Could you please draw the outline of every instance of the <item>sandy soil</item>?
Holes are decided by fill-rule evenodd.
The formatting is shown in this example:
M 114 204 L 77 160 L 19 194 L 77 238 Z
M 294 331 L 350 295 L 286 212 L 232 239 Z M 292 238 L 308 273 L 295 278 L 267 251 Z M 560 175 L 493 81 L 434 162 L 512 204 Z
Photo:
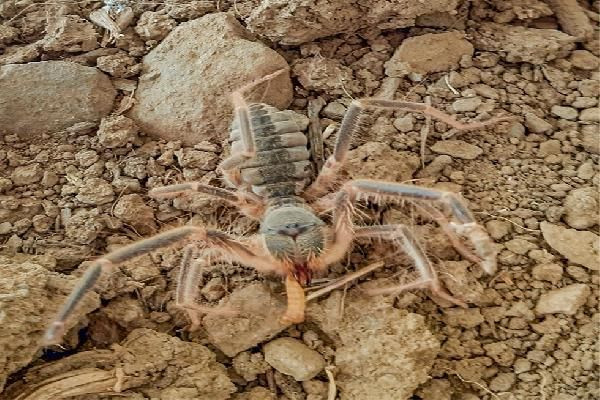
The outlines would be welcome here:
M 500 1 L 347 1 L 275 0 L 130 2 L 4 0 L 0 4 L 0 399 L 295 399 L 551 400 L 600 399 L 598 286 L 599 252 L 600 46 L 597 40 L 600 2 L 522 0 Z M 404 223 L 413 229 L 449 292 L 469 305 L 459 308 L 420 291 L 371 298 L 360 289 L 385 282 L 406 282 L 415 277 L 411 260 L 388 243 L 360 241 L 344 261 L 333 265 L 318 284 L 383 260 L 384 266 L 355 283 L 310 303 L 305 324 L 286 326 L 278 321 L 286 300 L 281 279 L 232 264 L 206 265 L 202 274 L 199 304 L 238 309 L 238 315 L 208 315 L 194 332 L 187 315 L 175 306 L 174 293 L 182 246 L 161 249 L 125 263 L 100 280 L 71 321 L 62 346 L 43 347 L 38 343 L 46 326 L 91 260 L 130 242 L 187 223 L 220 228 L 236 235 L 254 234 L 257 224 L 224 204 L 195 194 L 160 202 L 146 195 L 153 187 L 193 180 L 222 186 L 216 166 L 230 151 L 226 138 L 232 114 L 228 93 L 288 64 L 291 71 L 249 95 L 249 101 L 264 101 L 287 110 L 309 137 L 315 168 L 331 153 L 340 121 L 353 98 L 372 97 L 426 102 L 466 123 L 505 115 L 511 118 L 467 133 L 413 112 L 373 110 L 353 145 L 343 176 L 408 182 L 462 194 L 495 243 L 499 270 L 491 276 L 456 252 L 442 230 L 410 203 L 364 205 L 355 219 L 365 224 Z

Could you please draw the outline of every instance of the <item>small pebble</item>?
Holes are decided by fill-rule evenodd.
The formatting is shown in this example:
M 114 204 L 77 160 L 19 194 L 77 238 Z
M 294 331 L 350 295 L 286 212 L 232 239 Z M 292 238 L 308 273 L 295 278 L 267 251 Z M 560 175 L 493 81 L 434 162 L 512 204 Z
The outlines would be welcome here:
M 476 158 L 483 153 L 483 150 L 479 147 L 464 141 L 460 140 L 445 140 L 436 142 L 430 149 L 436 153 L 445 154 L 454 157 L 464 159 L 471 160 Z
M 265 360 L 274 368 L 281 373 L 292 376 L 296 381 L 304 381 L 309 380 L 316 376 L 325 366 L 325 361 L 319 353 L 311 349 L 299 340 L 287 337 L 272 340 L 264 346 Z
M 529 131 L 533 133 L 545 133 L 553 131 L 553 126 L 549 123 L 543 119 L 531 113 L 527 113 L 525 116 L 525 124 Z
M 482 101 L 480 97 L 471 97 L 469 98 L 465 98 L 459 99 L 453 102 L 452 107 L 455 112 L 471 112 L 476 110 L 481 105 Z
M 569 120 L 576 120 L 578 115 L 578 111 L 574 108 L 572 107 L 560 106 L 556 105 L 551 108 L 551 113 L 557 117 Z
M 532 275 L 535 279 L 540 280 L 548 281 L 554 284 L 558 283 L 561 279 L 563 274 L 563 269 L 561 265 L 554 263 L 549 263 L 547 264 L 541 264 L 534 267 L 532 271 Z

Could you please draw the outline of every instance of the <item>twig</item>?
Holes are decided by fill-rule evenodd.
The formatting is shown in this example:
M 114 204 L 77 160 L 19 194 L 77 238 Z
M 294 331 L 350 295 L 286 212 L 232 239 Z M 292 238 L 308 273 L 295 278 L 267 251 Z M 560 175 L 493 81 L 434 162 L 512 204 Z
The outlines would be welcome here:
M 324 369 L 329 381 L 328 390 L 328 395 L 327 399 L 330 400 L 335 400 L 337 393 L 337 389 L 336 385 L 332 371 L 331 371 L 333 367 L 332 366 L 328 366 Z

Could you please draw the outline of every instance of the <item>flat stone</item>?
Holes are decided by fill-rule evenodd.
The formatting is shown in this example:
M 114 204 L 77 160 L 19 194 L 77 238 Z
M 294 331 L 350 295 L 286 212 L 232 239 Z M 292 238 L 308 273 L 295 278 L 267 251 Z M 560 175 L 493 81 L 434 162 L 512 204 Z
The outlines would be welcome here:
M 317 352 L 311 349 L 302 342 L 296 339 L 285 337 L 271 341 L 264 346 L 265 361 L 278 371 L 284 374 L 293 376 L 296 381 L 304 381 L 309 380 L 316 376 L 326 365 L 324 358 Z
M 556 116 L 563 119 L 572 120 L 576 120 L 578 116 L 578 112 L 575 108 L 571 107 L 561 106 L 556 105 L 551 108 L 551 113 Z
M 422 76 L 430 73 L 448 71 L 458 68 L 459 62 L 463 56 L 471 57 L 474 50 L 472 44 L 464 38 L 464 34 L 457 32 L 448 32 L 436 34 L 426 34 L 405 39 L 396 50 L 390 60 L 384 64 L 387 77 L 401 77 L 411 74 Z
M 580 231 L 573 229 L 568 229 L 561 226 L 552 224 L 544 221 L 540 225 L 543 236 L 548 245 L 558 252 L 570 261 L 581 265 L 592 270 L 600 270 L 600 262 L 599 258 L 600 248 L 600 237 L 592 232 L 586 231 Z
M 16 167 L 11 176 L 12 181 L 15 186 L 22 186 L 32 184 L 41 181 L 43 177 L 44 172 L 42 166 L 38 163 L 33 163 L 33 164 L 22 166 Z
M 32 137 L 40 134 L 59 131 L 81 122 L 97 122 L 110 113 L 117 93 L 108 77 L 95 68 L 83 66 L 75 63 L 59 61 L 49 61 L 24 64 L 7 65 L 0 67 L 0 104 L 0 133 L 9 134 L 16 134 L 24 138 Z
M 600 108 L 598 107 L 594 107 L 592 108 L 588 108 L 581 111 L 579 115 L 579 119 L 580 121 L 591 122 L 600 122 Z
M 213 314 L 209 314 L 203 318 L 203 324 L 207 332 L 210 342 L 231 358 L 240 352 L 248 349 L 273 337 L 288 326 L 279 322 L 280 317 L 285 312 L 286 306 L 282 299 L 273 295 L 266 285 L 259 283 L 254 283 L 244 288 L 236 291 L 224 302 L 224 306 L 236 312 L 236 316 L 229 316 Z
M 469 112 L 476 111 L 478 107 L 483 103 L 480 97 L 470 97 L 468 98 L 459 99 L 453 102 L 452 107 L 455 112 Z
M 533 133 L 544 133 L 553 131 L 553 126 L 549 123 L 536 115 L 528 112 L 525 116 L 525 126 Z
M 154 49 L 143 60 L 143 72 L 136 93 L 136 104 L 128 114 L 144 131 L 154 136 L 168 140 L 181 140 L 184 144 L 191 145 L 208 140 L 214 143 L 224 143 L 227 138 L 233 110 L 230 94 L 257 79 L 281 69 L 288 68 L 287 62 L 278 53 L 259 42 L 253 41 L 252 37 L 239 23 L 232 14 L 214 13 L 179 25 Z M 247 103 L 265 102 L 281 109 L 287 107 L 292 102 L 292 87 L 289 72 L 284 72 L 269 81 L 254 88 L 251 93 L 245 93 Z
M 569 315 L 574 315 L 581 306 L 586 303 L 587 297 L 591 294 L 591 290 L 587 284 L 573 284 L 568 286 L 545 293 L 541 295 L 536 306 L 536 312 L 539 314 L 550 314 L 561 313 Z
M 440 154 L 445 154 L 454 157 L 464 159 L 471 160 L 476 158 L 483 153 L 483 150 L 479 147 L 466 142 L 461 140 L 446 140 L 442 141 L 437 141 L 434 145 L 430 147 L 433 152 Z
M 600 66 L 600 59 L 593 54 L 587 50 L 574 50 L 571 54 L 570 61 L 574 67 L 585 70 L 597 71 Z

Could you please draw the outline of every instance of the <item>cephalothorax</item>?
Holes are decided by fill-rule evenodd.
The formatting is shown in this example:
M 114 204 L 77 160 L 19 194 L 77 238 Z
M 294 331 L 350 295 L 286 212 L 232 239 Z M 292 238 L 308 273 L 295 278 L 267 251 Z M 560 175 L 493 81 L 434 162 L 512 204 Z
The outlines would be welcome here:
M 245 91 L 285 71 L 279 70 L 248 85 L 232 94 L 235 118 L 231 128 L 231 156 L 223 161 L 219 168 L 232 189 L 225 189 L 194 182 L 173 185 L 151 190 L 150 196 L 158 198 L 174 197 L 186 192 L 196 192 L 224 200 L 237 207 L 245 214 L 260 221 L 259 233 L 249 237 L 235 238 L 223 232 L 196 226 L 183 226 L 125 246 L 98 259 L 90 266 L 49 327 L 43 340 L 47 343 L 57 343 L 63 335 L 65 322 L 86 291 L 93 287 L 102 273 L 118 264 L 153 250 L 180 242 L 187 242 L 181 265 L 176 293 L 177 305 L 186 310 L 194 326 L 200 323 L 198 313 L 213 311 L 196 303 L 201 275 L 200 270 L 203 263 L 221 260 L 243 264 L 264 273 L 277 273 L 285 278 L 288 306 L 281 320 L 286 323 L 298 323 L 304 320 L 305 300 L 303 286 L 309 284 L 313 275 L 322 271 L 346 255 L 354 239 L 362 237 L 395 240 L 412 259 L 421 277 L 414 282 L 378 289 L 371 292 L 384 294 L 419 288 L 429 289 L 436 295 L 458 305 L 464 304 L 446 292 L 439 282 L 434 268 L 410 230 L 405 225 L 353 226 L 354 205 L 358 200 L 382 201 L 390 199 L 407 199 L 434 218 L 442 227 L 456 249 L 467 258 L 480 264 L 488 274 L 496 270 L 496 255 L 493 244 L 484 230 L 475 220 L 459 195 L 434 189 L 375 180 L 354 180 L 343 183 L 337 192 L 330 193 L 340 168 L 347 156 L 353 134 L 360 129 L 362 117 L 367 109 L 374 108 L 420 112 L 438 119 L 458 129 L 476 129 L 499 121 L 503 118 L 468 124 L 460 123 L 452 117 L 426 104 L 373 98 L 360 99 L 352 102 L 340 126 L 334 150 L 315 180 L 308 186 L 311 170 L 306 138 L 289 114 L 265 104 L 246 104 L 243 97 Z M 318 215 L 326 210 L 334 210 L 330 225 L 326 224 Z M 473 252 L 462 244 L 460 238 L 467 239 Z

